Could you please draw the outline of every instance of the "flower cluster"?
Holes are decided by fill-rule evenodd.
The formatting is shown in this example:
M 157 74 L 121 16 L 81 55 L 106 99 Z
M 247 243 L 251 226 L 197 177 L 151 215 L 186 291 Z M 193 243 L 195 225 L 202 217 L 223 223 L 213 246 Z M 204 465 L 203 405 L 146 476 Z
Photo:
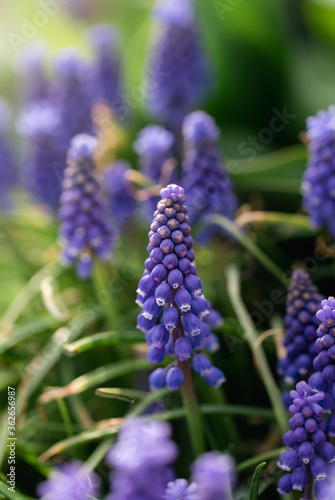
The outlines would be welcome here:
M 334 160 L 335 126 L 335 106 L 331 106 L 327 111 L 320 111 L 316 116 L 308 118 L 307 123 L 307 130 L 308 148 L 310 156 L 309 162 L 303 179 L 302 188 L 304 199 L 303 206 L 309 216 L 310 222 L 316 229 L 324 226 L 328 229 L 332 236 L 335 236 L 335 221 L 334 217 L 335 203 L 335 165 Z
M 57 211 L 59 204 L 63 174 L 65 167 L 65 160 L 57 139 L 57 135 L 60 123 L 60 117 L 55 107 L 50 105 L 47 101 L 36 101 L 25 106 L 22 111 L 18 125 L 18 129 L 21 134 L 28 139 L 27 143 L 26 158 L 23 171 L 23 182 L 28 191 L 39 203 L 43 203 L 53 212 Z
M 49 479 L 39 484 L 38 489 L 38 496 L 46 500 L 58 500 L 61 498 L 64 500 L 86 500 L 90 497 L 97 497 L 100 490 L 100 478 L 93 472 L 86 471 L 84 467 L 84 463 L 78 461 L 74 461 L 65 464 L 60 468 L 52 473 Z
M 285 332 L 284 345 L 286 348 L 286 356 L 279 361 L 277 367 L 278 372 L 286 383 L 290 385 L 294 384 L 308 376 L 313 367 L 313 361 L 317 353 L 315 347 L 315 341 L 317 337 L 317 329 L 320 322 L 315 315 L 320 306 L 323 297 L 318 292 L 317 287 L 313 284 L 308 275 L 304 270 L 299 269 L 293 272 L 288 291 L 286 306 L 286 313 L 284 321 L 285 327 Z
M 326 396 L 322 404 L 325 413 L 332 413 L 335 409 L 335 354 L 335 300 L 332 296 L 321 302 L 321 308 L 316 314 L 317 318 L 321 321 L 317 331 L 317 339 L 315 343 L 317 354 L 314 360 L 313 365 L 315 372 L 309 379 L 309 384 L 313 390 L 325 392 Z M 335 415 L 331 415 L 327 422 L 327 434 L 330 436 L 335 436 Z
M 0 206 L 1 209 L 8 209 L 11 205 L 10 191 L 14 186 L 16 182 L 16 168 L 13 151 L 8 137 L 10 113 L 9 107 L 6 101 L 0 97 L 0 195 L 1 193 Z
M 116 29 L 107 24 L 101 24 L 93 27 L 87 32 L 87 36 L 96 54 L 96 59 L 93 66 L 93 82 L 92 95 L 93 99 L 106 101 L 112 109 L 116 106 L 116 103 L 120 96 L 121 89 L 120 86 L 120 62 L 118 53 L 119 35 Z
M 210 386 L 219 386 L 225 379 L 221 370 L 212 366 L 208 358 L 202 353 L 196 354 L 196 351 L 212 347 L 213 341 L 212 326 L 217 326 L 221 319 L 220 315 L 212 309 L 212 305 L 203 297 L 201 281 L 197 275 L 197 271 L 194 261 L 193 240 L 190 234 L 191 230 L 185 199 L 184 189 L 172 183 L 160 191 L 162 199 L 157 205 L 150 231 L 148 248 L 149 257 L 145 262 L 145 270 L 138 286 L 136 303 L 142 307 L 142 312 L 138 317 L 137 328 L 146 333 L 146 341 L 149 346 L 147 358 L 150 363 L 157 364 L 164 360 L 166 354 L 175 355 L 177 359 L 175 366 L 170 365 L 167 370 L 160 367 L 152 373 L 149 380 L 152 389 L 161 389 L 166 385 L 169 390 L 178 390 L 184 383 L 183 368 L 193 353 L 193 370 L 200 374 Z M 161 316 L 161 323 L 156 323 Z
M 147 104 L 149 109 L 158 119 L 163 120 L 175 129 L 179 127 L 184 116 L 198 105 L 208 86 L 208 73 L 195 20 L 193 0 L 158 0 L 153 12 L 160 25 L 154 41 L 150 62 L 151 71 L 159 70 L 160 81 L 148 94 Z
M 166 422 L 148 421 L 137 422 L 130 420 L 125 423 L 120 432 L 118 442 L 112 447 L 107 456 L 107 462 L 114 468 L 111 478 L 111 488 L 112 492 L 107 500 L 130 500 L 137 499 L 154 500 L 163 499 L 166 485 L 173 477 L 171 466 L 176 459 L 178 453 L 176 444 L 170 439 L 171 433 L 171 428 Z
M 132 191 L 131 183 L 127 179 L 127 173 L 132 167 L 125 161 L 119 161 L 105 168 L 104 173 L 104 186 L 107 194 L 108 210 L 116 227 L 121 227 L 126 220 L 136 209 L 136 202 L 134 194 Z
M 54 72 L 53 83 L 50 90 L 50 103 L 55 106 L 59 114 L 61 122 L 61 126 L 58 132 L 59 147 L 66 151 L 69 145 L 71 138 L 77 134 L 90 132 L 92 127 L 90 113 L 90 109 L 92 102 L 92 98 L 89 81 L 90 75 L 90 71 L 88 71 L 88 64 L 73 47 L 62 50 L 57 56 L 54 66 Z
M 114 238 L 114 234 L 107 219 L 106 210 L 101 186 L 95 175 L 95 168 L 94 155 L 96 144 L 96 139 L 90 136 L 82 134 L 74 137 L 71 142 L 68 154 L 68 165 L 64 172 L 63 191 L 60 199 L 61 207 L 59 211 L 59 216 L 62 222 L 60 230 L 60 239 L 62 246 L 61 262 L 65 265 L 70 265 L 77 261 L 77 275 L 84 279 L 91 275 L 93 263 L 93 254 L 103 260 L 110 260 Z
M 288 494 L 292 489 L 300 491 L 307 485 L 311 474 L 317 481 L 324 480 L 327 476 L 327 469 L 329 464 L 335 461 L 335 447 L 326 440 L 326 423 L 323 416 L 323 409 L 321 404 L 325 397 L 325 393 L 321 391 L 315 394 L 312 393 L 312 389 L 306 382 L 302 381 L 296 385 L 296 390 L 291 391 L 290 395 L 293 400 L 293 404 L 289 408 L 290 413 L 293 415 L 289 422 L 291 430 L 284 435 L 283 441 L 290 449 L 282 453 L 278 461 L 278 466 L 282 469 L 288 472 L 280 480 L 278 486 L 278 490 L 280 494 Z
M 163 174 L 163 169 L 169 160 L 173 159 L 173 149 L 175 141 L 173 134 L 162 127 L 157 125 L 151 125 L 141 130 L 134 144 L 134 150 L 139 155 L 141 172 L 155 183 L 159 183 Z M 144 210 L 149 219 L 157 206 L 158 197 L 152 196 L 145 204 Z M 172 171 L 172 178 L 168 173 L 169 179 L 173 182 L 177 182 L 175 171 Z
M 197 222 L 202 216 L 214 213 L 218 213 L 232 219 L 235 212 L 238 206 L 238 201 L 233 189 L 228 173 L 221 158 L 221 154 L 217 146 L 219 131 L 213 119 L 206 113 L 202 111 L 197 111 L 188 115 L 184 120 L 182 130 L 185 152 L 183 167 L 183 185 L 188 195 L 190 201 L 189 206 L 189 214 L 192 224 Z

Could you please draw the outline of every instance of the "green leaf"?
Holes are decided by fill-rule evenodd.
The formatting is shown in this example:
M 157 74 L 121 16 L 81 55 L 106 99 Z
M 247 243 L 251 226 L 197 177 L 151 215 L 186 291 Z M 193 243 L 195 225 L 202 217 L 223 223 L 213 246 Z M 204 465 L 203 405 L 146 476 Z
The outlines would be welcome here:
M 252 457 L 242 462 L 237 465 L 236 470 L 237 472 L 241 472 L 249 468 L 254 466 L 260 462 L 266 461 L 267 460 L 271 460 L 279 457 L 283 452 L 287 450 L 288 449 L 284 447 L 269 451 L 254 457 Z
M 127 402 L 133 403 L 136 399 L 143 399 L 148 393 L 144 391 L 135 390 L 135 389 L 111 388 L 100 388 L 96 390 L 96 395 L 101 397 L 108 398 L 123 400 Z
M 7 350 L 13 347 L 20 342 L 28 339 L 34 335 L 38 333 L 42 332 L 50 328 L 55 328 L 59 322 L 55 319 L 51 317 L 45 317 L 34 320 L 22 326 L 15 329 L 11 332 L 9 336 L 5 337 L 0 343 L 0 354 L 2 354 Z
M 243 302 L 240 291 L 240 272 L 235 266 L 231 265 L 227 270 L 227 275 L 228 293 L 231 303 L 242 326 L 245 332 L 245 338 L 249 344 L 252 351 L 258 338 L 258 335 L 251 318 Z M 266 390 L 279 426 L 283 434 L 286 432 L 288 427 L 287 420 L 281 397 L 281 393 L 275 381 L 263 348 L 260 344 L 257 351 L 257 357 L 258 365 L 264 386 Z
M 221 215 L 215 214 L 203 218 L 202 222 L 199 225 L 200 229 L 212 224 L 222 227 L 227 232 L 247 250 L 265 267 L 282 283 L 286 285 L 286 281 L 285 274 L 263 251 L 250 239 L 237 227 L 235 223 Z
M 2 493 L 6 499 L 11 500 L 35 500 L 31 497 L 29 497 L 25 495 L 20 494 L 16 492 L 14 493 L 8 490 L 8 485 L 1 481 L 0 482 L 0 493 Z
M 262 462 L 257 466 L 252 479 L 250 495 L 250 500 L 257 500 L 258 498 L 258 485 L 262 469 L 266 466 L 266 462 Z
M 39 399 L 41 404 L 45 404 L 58 398 L 62 398 L 82 393 L 91 388 L 96 387 L 105 382 L 114 378 L 140 370 L 149 368 L 150 366 L 145 358 L 141 358 L 139 359 L 132 359 L 111 364 L 100 367 L 75 379 L 69 384 L 63 387 L 53 389 L 41 395 Z
M 121 342 L 126 343 L 144 342 L 144 338 L 140 335 L 138 331 L 107 331 L 88 336 L 81 339 L 73 343 L 65 345 L 64 350 L 65 354 L 69 356 L 74 356 L 78 354 L 94 348 L 106 345 L 110 345 L 117 344 Z

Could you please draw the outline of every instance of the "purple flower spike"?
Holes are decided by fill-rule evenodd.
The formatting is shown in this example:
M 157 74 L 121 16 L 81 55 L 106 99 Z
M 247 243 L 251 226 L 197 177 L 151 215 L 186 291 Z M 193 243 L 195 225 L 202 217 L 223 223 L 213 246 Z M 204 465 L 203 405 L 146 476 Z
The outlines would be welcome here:
M 191 202 L 189 206 L 190 213 L 189 213 L 192 223 L 196 223 L 201 217 L 215 213 L 221 214 L 232 220 L 235 212 L 238 206 L 238 201 L 233 189 L 229 176 L 217 145 L 218 136 L 219 132 L 214 121 L 209 115 L 202 111 L 197 111 L 187 115 L 183 123 L 183 134 L 185 154 L 185 159 L 183 165 L 184 178 L 183 179 L 183 184 L 189 195 Z
M 173 183 L 160 191 L 161 199 L 158 203 L 150 229 L 148 251 L 149 257 L 145 262 L 145 270 L 138 286 L 136 302 L 142 309 L 137 321 L 137 328 L 146 334 L 146 342 L 148 346 L 148 361 L 153 364 L 162 362 L 166 354 L 176 357 L 166 376 L 166 385 L 171 390 L 178 390 L 184 382 L 184 376 L 190 368 L 189 361 L 193 357 L 193 370 L 201 375 L 210 387 L 219 387 L 225 380 L 224 374 L 220 369 L 213 367 L 204 354 L 196 354 L 200 350 L 215 351 L 219 346 L 217 338 L 210 329 L 223 323 L 221 316 L 202 295 L 202 284 L 194 264 L 193 240 L 190 234 L 191 230 L 184 189 Z M 155 382 L 149 384 L 153 387 L 160 384 Z
M 317 353 L 315 346 L 315 342 L 317 338 L 317 329 L 320 322 L 316 317 L 316 312 L 320 308 L 322 297 L 318 292 L 317 287 L 313 284 L 308 275 L 304 270 L 300 269 L 293 272 L 286 302 L 286 313 L 284 321 L 286 330 L 283 344 L 286 348 L 286 356 L 279 361 L 277 367 L 278 372 L 282 377 L 285 383 L 292 385 L 308 376 L 312 370 L 313 361 Z
M 85 135 L 78 135 L 72 139 L 68 155 L 68 166 L 65 171 L 63 185 L 63 192 L 61 196 L 61 207 L 59 211 L 59 217 L 62 222 L 60 230 L 60 241 L 62 245 L 61 261 L 67 266 L 77 261 L 77 272 L 79 277 L 85 279 L 91 274 L 93 264 L 92 259 L 93 255 L 103 260 L 110 260 L 115 237 L 107 218 L 105 205 L 100 184 L 95 175 L 95 165 L 93 157 L 96 145 L 95 138 Z M 157 311 L 148 307 L 145 319 L 149 320 Z
M 107 461 L 114 468 L 111 477 L 112 494 L 107 499 L 112 500 L 122 500 L 137 499 L 154 500 L 163 499 L 167 483 L 172 477 L 171 467 L 177 456 L 177 447 L 171 439 L 171 429 L 168 423 L 151 420 L 147 421 L 138 421 L 130 419 L 126 421 L 119 434 L 117 443 L 113 445 L 107 456 Z
M 158 0 L 153 12 L 156 21 L 159 25 L 150 60 L 150 74 L 156 74 L 156 85 L 148 92 L 147 107 L 153 115 L 175 129 L 179 128 L 182 120 L 185 115 L 199 104 L 208 88 L 208 76 L 207 65 L 204 58 L 200 38 L 195 20 L 194 5 L 193 0 Z
M 283 495 L 289 493 L 292 489 L 300 491 L 305 487 L 312 476 L 318 481 L 323 480 L 327 477 L 329 466 L 335 459 L 335 447 L 326 441 L 326 437 L 325 433 L 326 425 L 323 414 L 323 408 L 317 403 L 325 400 L 325 392 L 320 392 L 315 394 L 312 389 L 305 381 L 301 381 L 296 385 L 296 389 L 290 392 L 291 400 L 294 400 L 289 409 L 293 417 L 289 420 L 289 424 L 292 430 L 285 434 L 283 439 L 284 444 L 290 448 L 283 452 L 278 460 L 278 466 L 289 473 L 282 477 L 278 484 L 278 492 Z
M 49 500 L 58 500 L 61 498 L 75 500 L 87 500 L 88 496 L 95 497 L 99 496 L 100 486 L 100 479 L 95 473 L 85 471 L 84 464 L 78 461 L 75 462 L 67 463 L 57 470 L 53 472 L 48 480 L 39 484 L 38 491 L 39 498 L 45 498 Z
M 331 106 L 327 111 L 321 111 L 315 116 L 307 119 L 307 134 L 309 155 L 310 157 L 304 176 L 302 184 L 302 189 L 304 198 L 303 205 L 305 210 L 308 214 L 311 225 L 316 228 L 326 227 L 332 236 L 335 236 L 334 204 L 335 178 L 333 174 L 334 166 L 334 157 L 333 153 L 335 132 L 335 106 Z
M 107 196 L 107 204 L 109 212 L 114 224 L 118 227 L 122 226 L 125 222 L 134 212 L 136 208 L 136 202 L 132 188 L 130 183 L 127 179 L 127 173 L 130 171 L 131 167 L 126 161 L 119 161 L 104 169 L 104 185 Z
M 197 493 L 199 499 L 204 500 L 210 500 L 214 499 L 221 500 L 226 500 L 233 498 L 232 491 L 236 484 L 237 479 L 235 469 L 235 461 L 230 457 L 217 452 L 209 452 L 199 457 L 193 465 L 192 470 L 193 470 L 192 479 L 198 486 Z
M 92 87 L 92 98 L 95 100 L 102 100 L 107 102 L 112 109 L 117 114 L 119 101 L 121 96 L 121 82 L 120 84 L 121 75 L 119 53 L 119 34 L 117 29 L 107 24 L 102 24 L 91 27 L 87 32 L 86 36 L 96 55 L 96 59 L 93 65 L 92 72 L 93 76 Z

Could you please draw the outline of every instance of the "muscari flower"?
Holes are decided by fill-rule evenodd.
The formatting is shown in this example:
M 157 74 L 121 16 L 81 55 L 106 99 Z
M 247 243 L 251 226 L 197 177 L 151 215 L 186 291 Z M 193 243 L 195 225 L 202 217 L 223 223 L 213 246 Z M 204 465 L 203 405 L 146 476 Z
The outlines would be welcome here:
M 322 404 L 325 413 L 331 414 L 327 422 L 327 434 L 332 437 L 335 436 L 335 417 L 334 413 L 335 407 L 335 352 L 335 300 L 332 296 L 321 302 L 321 308 L 316 314 L 317 318 L 321 321 L 317 331 L 317 339 L 315 343 L 317 354 L 314 360 L 313 365 L 315 372 L 309 379 L 309 384 L 313 390 L 325 392 L 326 396 Z
M 139 155 L 140 165 L 140 169 L 142 173 L 156 184 L 160 182 L 162 177 L 164 168 L 173 160 L 173 149 L 175 141 L 173 134 L 162 127 L 157 125 L 150 125 L 140 131 L 134 145 L 135 152 Z M 149 219 L 156 208 L 157 203 L 160 198 L 153 196 L 146 201 L 144 209 Z M 167 172 L 168 182 L 177 182 L 177 177 L 174 169 L 171 173 Z
M 6 209 L 10 207 L 12 203 L 10 192 L 14 187 L 16 182 L 16 168 L 12 146 L 9 139 L 9 130 L 10 110 L 6 101 L 0 96 L 0 191 L 1 195 L 0 206 L 1 209 Z
M 238 206 L 238 200 L 234 192 L 233 187 L 221 156 L 217 143 L 219 135 L 219 131 L 212 117 L 202 111 L 195 111 L 187 116 L 184 120 L 182 130 L 184 145 L 183 180 L 183 186 L 188 194 L 189 204 L 189 214 L 192 224 L 196 223 L 201 217 L 207 215 L 215 213 L 224 215 L 232 220 L 235 212 Z
M 158 24 L 151 51 L 149 64 L 150 72 L 157 73 L 157 80 L 156 85 L 148 91 L 147 100 L 147 107 L 153 115 L 175 129 L 179 127 L 184 116 L 198 105 L 208 87 L 208 72 L 195 19 L 194 0 L 158 0 L 153 11 L 154 18 Z
M 286 348 L 286 356 L 279 361 L 277 367 L 278 372 L 282 377 L 285 383 L 292 385 L 296 383 L 300 380 L 304 380 L 310 373 L 313 368 L 313 361 L 317 353 L 315 347 L 315 341 L 317 337 L 317 329 L 320 322 L 315 315 L 320 306 L 323 297 L 318 292 L 317 287 L 313 284 L 308 275 L 304 270 L 300 269 L 293 272 L 290 285 L 289 284 L 286 306 L 286 314 L 284 319 L 285 329 L 285 337 L 283 343 Z
M 171 439 L 171 429 L 168 423 L 156 421 L 140 421 L 128 420 L 120 431 L 118 441 L 107 454 L 107 461 L 113 468 L 111 479 L 111 493 L 107 500 L 154 500 L 163 499 L 167 483 L 173 478 L 171 467 L 177 457 L 177 447 Z
M 291 391 L 290 395 L 293 401 L 289 409 L 292 416 L 289 421 L 290 430 L 284 435 L 283 440 L 284 444 L 290 448 L 281 454 L 278 461 L 278 466 L 287 473 L 279 480 L 278 487 L 278 492 L 283 495 L 290 493 L 292 489 L 302 491 L 306 486 L 312 475 L 316 481 L 323 481 L 327 476 L 332 464 L 335 460 L 335 447 L 326 440 L 326 424 L 323 414 L 323 408 L 321 405 L 325 398 L 325 393 L 321 391 L 313 395 L 311 386 L 302 380 L 296 386 L 296 390 Z
M 39 484 L 37 492 L 40 497 L 46 500 L 59 500 L 60 498 L 64 500 L 86 500 L 91 497 L 97 497 L 100 490 L 100 478 L 93 472 L 86 471 L 84 467 L 84 463 L 78 461 L 74 461 L 65 464 L 57 470 L 52 473 L 48 480 Z
M 53 81 L 50 91 L 50 103 L 55 106 L 59 114 L 61 123 L 61 127 L 58 134 L 59 146 L 66 153 L 71 138 L 77 134 L 91 132 L 92 126 L 90 114 L 90 110 L 92 103 L 92 96 L 89 83 L 91 77 L 89 68 L 87 63 L 74 48 L 70 48 L 62 49 L 55 59 Z
M 223 372 L 213 366 L 205 355 L 197 352 L 204 349 L 211 344 L 212 333 L 210 328 L 217 326 L 222 320 L 219 314 L 214 312 L 210 303 L 204 298 L 201 281 L 194 263 L 193 239 L 190 234 L 191 228 L 185 204 L 184 189 L 173 183 L 160 191 L 162 199 L 157 205 L 149 236 L 149 244 L 147 248 L 150 257 L 145 261 L 145 270 L 138 286 L 136 303 L 142 308 L 142 313 L 138 316 L 137 327 L 146 334 L 146 341 L 149 346 L 147 356 L 149 363 L 158 364 L 169 354 L 175 357 L 175 362 L 166 369 L 160 368 L 152 373 L 149 379 L 151 390 L 160 389 L 166 385 L 169 390 L 178 390 L 184 383 L 183 370 L 193 355 L 193 369 L 202 376 L 209 386 L 219 387 L 225 380 Z
M 40 41 L 30 42 L 19 54 L 16 64 L 16 71 L 18 76 L 20 100 L 24 103 L 29 103 L 47 99 L 49 90 L 49 84 L 46 72 L 46 57 L 48 48 L 44 42 Z
M 191 483 L 190 485 L 186 479 L 180 478 L 182 479 L 177 479 L 168 483 L 164 498 L 164 500 L 200 500 L 197 494 L 198 488 L 197 483 Z
M 61 207 L 59 211 L 59 217 L 61 221 L 60 240 L 62 246 L 61 261 L 64 265 L 70 265 L 75 262 L 78 276 L 84 279 L 91 275 L 93 263 L 93 255 L 102 260 L 110 260 L 114 239 L 114 233 L 109 223 L 101 186 L 96 176 L 95 168 L 94 155 L 97 140 L 93 137 L 83 134 L 76 136 L 72 139 L 68 153 L 68 165 L 64 172 L 63 191 L 60 199 Z
M 125 161 L 121 160 L 105 168 L 103 173 L 104 179 L 104 186 L 107 196 L 107 203 L 108 209 L 114 224 L 118 227 L 122 226 L 129 216 L 133 214 L 136 208 L 136 201 L 131 184 L 127 178 L 127 172 L 131 171 L 131 166 Z
M 22 176 L 23 183 L 35 200 L 49 207 L 52 212 L 57 211 L 59 204 L 63 174 L 65 167 L 65 160 L 57 138 L 58 131 L 60 124 L 60 117 L 55 107 L 50 105 L 48 101 L 40 101 L 26 105 L 23 109 L 18 124 L 18 129 L 21 134 L 27 138 L 25 159 Z
M 304 175 L 302 184 L 303 200 L 303 206 L 308 215 L 312 226 L 318 229 L 322 227 L 326 227 L 332 236 L 335 236 L 335 220 L 334 216 L 335 208 L 335 170 L 334 155 L 335 133 L 335 106 L 331 106 L 327 111 L 319 111 L 316 116 L 307 118 L 307 129 L 308 149 L 310 158 Z
M 237 482 L 237 478 L 235 468 L 235 462 L 233 458 L 227 455 L 224 455 L 218 452 L 210 452 L 202 455 L 196 460 L 192 467 L 192 481 L 197 485 L 196 494 L 196 498 L 200 500 L 232 500 L 233 497 L 232 492 Z
M 120 96 L 121 89 L 120 86 L 120 61 L 118 52 L 119 40 L 119 34 L 117 29 L 108 24 L 100 24 L 94 26 L 88 30 L 87 37 L 95 52 L 96 58 L 92 67 L 93 74 L 92 91 L 92 95 L 93 99 L 106 101 L 113 110 Z

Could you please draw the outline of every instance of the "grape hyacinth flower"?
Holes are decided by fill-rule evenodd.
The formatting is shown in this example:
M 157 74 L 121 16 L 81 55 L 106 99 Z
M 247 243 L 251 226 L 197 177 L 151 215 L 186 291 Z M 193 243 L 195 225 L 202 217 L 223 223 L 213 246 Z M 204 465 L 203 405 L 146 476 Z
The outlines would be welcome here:
M 0 96 L 0 191 L 1 195 L 0 200 L 0 208 L 5 210 L 11 207 L 12 203 L 10 192 L 14 187 L 16 182 L 16 168 L 12 146 L 9 139 L 9 131 L 10 109 L 6 101 Z
M 198 488 L 197 484 L 193 483 L 189 484 L 187 480 L 180 478 L 182 479 L 177 479 L 168 483 L 164 498 L 164 500 L 200 500 L 197 494 Z
M 118 227 L 122 226 L 129 216 L 133 214 L 136 208 L 136 201 L 131 184 L 127 178 L 127 173 L 132 169 L 128 162 L 122 160 L 104 168 L 104 186 L 107 196 L 108 209 L 114 224 Z
M 173 477 L 171 467 L 177 457 L 177 447 L 171 439 L 171 429 L 168 423 L 156 421 L 138 421 L 130 420 L 125 422 L 119 434 L 118 441 L 110 450 L 107 455 L 107 461 L 113 468 L 111 479 L 111 488 L 112 492 L 106 499 L 111 500 L 131 500 L 135 499 L 152 500 L 162 500 L 167 484 Z
M 317 354 L 314 360 L 313 365 L 315 372 L 309 379 L 309 384 L 313 390 L 325 392 L 326 396 L 322 404 L 325 413 L 332 413 L 327 422 L 327 436 L 335 437 L 335 417 L 334 413 L 335 407 L 335 352 L 335 301 L 334 297 L 330 297 L 321 302 L 321 308 L 316 314 L 317 318 L 321 321 L 317 331 L 317 339 L 315 343 Z
M 159 364 L 169 354 L 175 355 L 175 362 L 164 369 L 160 368 L 152 373 L 149 379 L 151 390 L 157 390 L 166 386 L 172 391 L 180 388 L 189 372 L 189 361 L 192 357 L 194 371 L 200 374 L 210 386 L 217 387 L 225 381 L 224 374 L 220 369 L 213 367 L 206 355 L 197 351 L 205 349 L 212 335 L 211 326 L 217 325 L 221 317 L 213 312 L 211 306 L 206 300 L 202 292 L 202 284 L 197 274 L 192 247 L 194 242 L 190 234 L 191 228 L 187 214 L 184 189 L 174 184 L 170 184 L 160 192 L 162 199 L 157 205 L 149 236 L 149 244 L 147 248 L 150 257 L 145 261 L 145 270 L 138 286 L 136 303 L 142 307 L 142 312 L 138 317 L 137 328 L 146 334 L 146 341 L 149 346 L 147 357 L 150 364 Z
M 92 103 L 92 97 L 89 83 L 90 73 L 88 66 L 86 62 L 75 49 L 70 47 L 62 50 L 57 56 L 55 61 L 54 70 L 53 83 L 50 90 L 50 98 L 51 102 L 56 108 L 60 116 L 61 124 L 62 125 L 59 131 L 59 147 L 63 148 L 65 156 L 70 141 L 72 137 L 78 134 L 91 132 L 92 126 L 90 114 L 90 110 Z
M 158 0 L 153 11 L 153 15 L 158 24 L 150 56 L 149 67 L 149 72 L 157 75 L 156 85 L 148 91 L 147 102 L 148 109 L 158 120 L 163 121 L 175 130 L 180 127 L 183 117 L 190 111 L 198 106 L 208 87 L 208 72 L 195 19 L 194 0 Z
M 235 212 L 238 206 L 238 200 L 234 192 L 228 173 L 222 160 L 220 152 L 217 145 L 219 135 L 219 131 L 212 117 L 202 111 L 196 111 L 186 116 L 183 124 L 182 131 L 185 151 L 184 155 L 183 170 L 183 185 L 188 195 L 190 201 L 189 206 L 189 214 L 192 224 L 196 223 L 201 217 L 207 215 L 215 213 L 221 214 L 232 220 Z
M 31 103 L 47 99 L 49 91 L 49 84 L 46 73 L 46 59 L 48 47 L 44 42 L 40 41 L 31 42 L 20 51 L 16 65 L 16 71 L 18 75 L 19 85 L 19 99 L 24 103 Z
M 100 491 L 100 478 L 93 472 L 86 471 L 84 467 L 84 463 L 78 461 L 74 461 L 65 464 L 57 470 L 53 472 L 48 480 L 40 483 L 37 490 L 39 497 L 48 500 L 59 500 L 60 498 L 64 500 L 86 500 L 90 497 L 97 497 Z
M 78 276 L 83 279 L 91 276 L 94 255 L 103 260 L 108 261 L 111 257 L 114 240 L 114 234 L 107 218 L 107 213 L 101 186 L 96 177 L 95 170 L 94 154 L 97 142 L 94 137 L 82 134 L 76 136 L 72 139 L 68 153 L 68 165 L 64 172 L 63 191 L 60 199 L 61 207 L 59 211 L 59 217 L 62 222 L 60 230 L 60 241 L 62 245 L 61 262 L 65 265 L 70 265 L 75 262 Z
M 308 275 L 304 270 L 300 269 L 294 271 L 290 282 L 286 304 L 286 314 L 284 319 L 285 329 L 285 336 L 283 344 L 286 348 L 286 356 L 279 360 L 277 367 L 278 372 L 282 377 L 285 383 L 291 385 L 296 384 L 298 381 L 306 379 L 313 369 L 313 361 L 317 353 L 315 347 L 315 341 L 317 337 L 317 329 L 320 322 L 315 315 L 321 304 L 323 298 L 318 292 L 317 287 L 313 284 Z
M 47 101 L 37 101 L 39 102 L 29 104 L 24 107 L 18 124 L 18 130 L 27 140 L 26 148 L 27 150 L 25 154 L 26 158 L 23 171 L 23 182 L 27 189 L 35 199 L 35 200 L 48 206 L 54 214 L 58 209 L 65 162 L 57 139 L 57 135 L 60 124 L 60 117 L 55 107 L 51 106 Z
M 141 130 L 134 144 L 134 150 L 139 155 L 140 163 L 140 169 L 142 173 L 156 184 L 159 183 L 163 174 L 163 168 L 165 168 L 169 161 L 173 160 L 173 149 L 175 142 L 173 134 L 162 127 L 157 125 L 151 125 Z M 156 208 L 157 203 L 160 198 L 153 196 L 145 204 L 145 212 L 151 220 L 152 214 Z M 171 174 L 167 173 L 168 181 L 177 182 L 176 173 L 174 169 Z
M 224 455 L 218 452 L 208 452 L 197 458 L 192 467 L 192 481 L 197 485 L 196 498 L 200 500 L 232 500 L 233 496 L 232 492 L 237 482 L 237 478 L 235 468 L 235 462 L 233 458 L 227 455 Z
M 323 391 L 313 394 L 312 389 L 306 382 L 302 381 L 296 385 L 296 390 L 289 392 L 293 402 L 289 409 L 292 416 L 289 421 L 290 430 L 284 435 L 283 440 L 284 444 L 290 448 L 281 454 L 278 461 L 278 466 L 287 473 L 279 480 L 278 487 L 278 492 L 283 495 L 290 493 L 293 490 L 301 491 L 306 487 L 304 496 L 307 500 L 312 498 L 313 477 L 316 481 L 322 481 L 327 477 L 329 465 L 335 461 L 335 447 L 326 440 L 326 424 L 323 414 L 323 409 L 321 405 L 325 398 L 325 394 Z
M 93 80 L 92 96 L 94 100 L 105 100 L 111 108 L 115 108 L 121 92 L 120 83 L 120 61 L 118 52 L 119 40 L 119 34 L 117 29 L 108 24 L 99 24 L 89 29 L 87 33 L 87 37 L 95 52 L 96 58 L 93 68 Z
M 332 236 L 335 237 L 335 168 L 333 151 L 335 142 L 335 106 L 331 106 L 327 111 L 319 111 L 316 116 L 307 118 L 307 129 L 308 149 L 310 158 L 304 175 L 302 184 L 303 200 L 303 208 L 308 214 L 311 225 L 316 228 L 326 227 Z

